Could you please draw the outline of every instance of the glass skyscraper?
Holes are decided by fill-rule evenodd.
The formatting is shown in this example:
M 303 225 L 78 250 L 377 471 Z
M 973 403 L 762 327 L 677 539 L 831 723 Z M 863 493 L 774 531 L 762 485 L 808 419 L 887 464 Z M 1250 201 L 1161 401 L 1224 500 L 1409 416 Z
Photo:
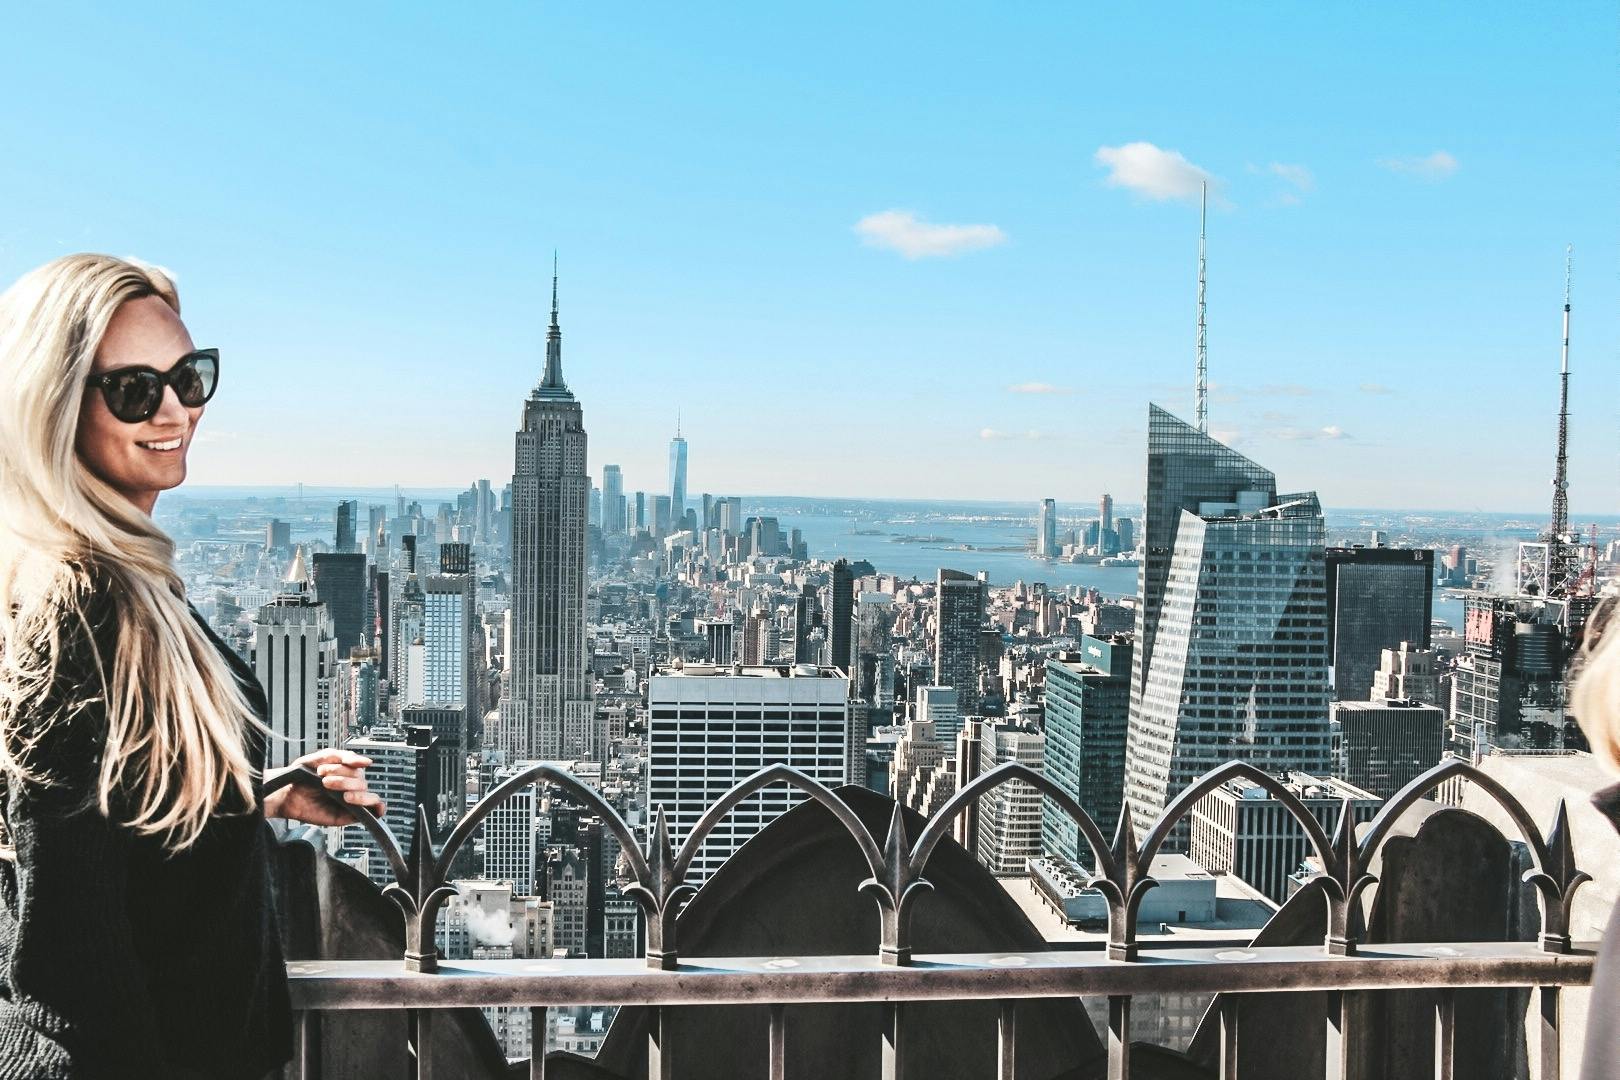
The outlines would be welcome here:
M 1314 493 L 1278 495 L 1272 473 L 1156 406 L 1151 406 L 1144 533 L 1147 551 L 1141 568 L 1126 766 L 1126 796 L 1137 830 L 1146 831 L 1171 797 L 1200 775 L 1232 758 L 1247 760 L 1270 772 L 1299 769 L 1322 774 L 1331 771 L 1323 513 Z
M 688 449 L 686 440 L 679 433 L 671 440 L 669 455 L 669 470 L 670 516 L 675 528 L 679 528 L 687 508 L 687 455 Z
M 1132 645 L 1128 634 L 1106 639 L 1084 634 L 1079 651 L 1051 656 L 1045 663 L 1045 774 L 1079 802 L 1106 834 L 1110 835 L 1120 816 L 1123 797 L 1126 736 L 1129 713 Z M 1042 853 L 1060 855 L 1074 864 L 1091 867 L 1094 856 L 1075 822 L 1050 799 L 1042 798 Z

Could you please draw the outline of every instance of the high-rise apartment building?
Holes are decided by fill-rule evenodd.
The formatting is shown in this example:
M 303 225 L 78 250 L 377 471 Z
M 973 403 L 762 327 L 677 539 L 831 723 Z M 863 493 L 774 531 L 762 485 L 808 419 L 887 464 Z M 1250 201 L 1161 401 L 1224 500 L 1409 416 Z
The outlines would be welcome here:
M 844 671 L 853 678 L 854 668 L 852 649 L 853 641 L 854 580 L 850 565 L 846 559 L 839 559 L 833 565 L 830 578 L 830 593 L 827 611 L 829 624 L 828 633 L 831 654 L 829 664 Z
M 588 955 L 587 943 L 589 914 L 590 862 L 577 848 L 563 848 L 551 851 L 547 869 L 547 897 L 553 905 L 553 937 L 554 953 L 566 952 L 569 957 L 583 957 Z
M 671 520 L 677 525 L 684 518 L 687 508 L 687 441 L 678 433 L 671 441 L 669 449 L 669 495 Z
M 474 725 L 483 712 L 483 639 L 477 605 L 477 581 L 465 559 L 465 545 L 453 544 L 440 547 L 442 573 L 428 576 L 423 589 L 422 640 L 422 683 L 418 701 L 408 703 L 451 714 L 458 718 L 453 724 L 440 723 L 435 732 L 452 746 L 463 763 L 470 749 L 469 737 Z M 465 790 L 464 767 L 451 778 L 446 792 L 451 795 L 455 817 L 460 815 Z
M 1020 780 L 998 786 L 978 799 L 976 854 L 983 865 L 998 877 L 1026 874 L 1028 860 L 1042 855 L 1042 797 L 1037 789 Z M 1042 771 L 1045 737 L 1033 727 L 1013 721 L 986 721 L 979 728 L 980 761 L 977 773 L 981 774 L 1007 762 L 1018 762 L 1038 772 Z
M 604 535 L 618 535 L 626 532 L 626 508 L 622 472 L 619 464 L 604 465 L 602 481 L 602 524 Z
M 539 793 L 536 785 L 531 784 L 515 792 L 509 800 L 493 808 L 483 823 L 483 876 L 486 880 L 510 882 L 514 893 L 521 896 L 539 896 L 537 873 L 539 814 Z M 496 771 L 495 779 L 497 784 L 519 774 L 522 766 L 512 765 Z
M 290 529 L 290 523 L 273 518 L 266 526 L 265 539 L 265 546 L 267 551 L 272 553 L 285 551 L 291 548 Z
M 427 726 L 401 729 L 378 728 L 365 735 L 349 739 L 343 748 L 372 758 L 366 772 L 367 786 L 385 801 L 384 819 L 405 852 L 410 852 L 414 843 L 418 805 L 425 806 L 431 811 L 440 803 L 438 781 L 444 770 L 440 759 L 445 753 Z M 346 844 L 369 851 L 368 872 L 373 882 L 381 886 L 392 880 L 392 867 L 368 832 L 358 825 L 346 826 Z
M 1324 774 L 1331 770 L 1323 516 L 1314 492 L 1279 496 L 1272 473 L 1159 408 L 1151 405 L 1145 517 L 1146 555 L 1141 568 L 1126 766 L 1126 795 L 1136 829 L 1146 832 L 1173 796 L 1203 773 L 1230 759 L 1244 759 L 1272 773 L 1298 769 Z
M 278 595 L 257 611 L 252 665 L 267 702 L 267 722 L 273 733 L 267 744 L 265 768 L 282 768 L 299 756 L 333 745 L 334 732 L 330 683 L 337 673 L 337 645 L 328 609 L 312 589 L 301 548 L 297 550 Z
M 983 580 L 967 573 L 941 568 L 937 575 L 935 596 L 936 604 L 933 658 L 935 684 L 957 689 L 960 710 L 963 715 L 975 715 L 980 702 L 978 673 L 979 637 L 986 611 L 987 587 Z
M 1105 638 L 1083 635 L 1078 651 L 1049 657 L 1045 665 L 1045 774 L 1079 802 L 1109 837 L 1123 806 L 1126 738 L 1129 716 L 1132 642 L 1128 634 Z M 1043 798 L 1042 853 L 1059 855 L 1077 865 L 1091 867 L 1094 855 L 1072 818 L 1049 799 Z
M 914 703 L 913 720 L 927 725 L 927 730 L 933 733 L 932 737 L 944 744 L 952 744 L 964 725 L 964 715 L 960 706 L 960 694 L 956 688 L 944 686 L 923 686 L 916 689 Z
M 1058 554 L 1057 533 L 1057 517 L 1054 499 L 1048 498 L 1042 500 L 1039 513 L 1036 554 L 1041 557 L 1052 558 Z
M 335 535 L 334 552 L 341 554 L 351 554 L 357 552 L 356 536 L 358 505 L 356 500 L 346 500 L 338 502 L 335 514 Z
M 800 595 L 795 598 L 795 634 L 794 657 L 796 663 L 820 663 L 819 654 L 824 635 L 820 634 L 823 628 L 823 614 L 817 591 L 813 585 L 807 584 L 801 587 Z
M 1383 651 L 1409 642 L 1418 647 L 1429 646 L 1432 610 L 1434 550 L 1354 546 L 1325 549 L 1329 644 L 1335 696 L 1341 700 L 1362 700 L 1369 691 Z
M 555 277 L 544 376 L 524 403 L 521 426 L 515 437 L 512 532 L 512 635 L 507 696 L 502 703 L 501 725 L 508 761 L 526 757 L 552 759 L 588 757 L 593 710 L 585 628 L 587 500 L 590 485 L 587 470 L 587 440 L 581 406 L 563 380 Z
M 332 619 L 339 658 L 346 658 L 350 650 L 366 640 L 365 612 L 367 591 L 367 560 L 365 555 L 357 553 L 318 553 L 313 555 L 312 580 L 316 594 L 327 606 Z
M 851 671 L 852 695 L 875 704 L 880 714 L 892 713 L 895 703 L 895 660 L 891 645 L 894 621 L 894 598 L 892 594 L 876 592 L 861 592 L 857 599 L 855 617 L 855 671 Z
M 738 782 L 776 762 L 792 765 L 830 787 L 844 783 L 849 683 L 843 672 L 833 668 L 800 666 L 727 668 L 688 664 L 680 669 L 655 669 L 649 680 L 648 763 L 647 805 L 651 815 L 664 808 L 673 843 L 680 846 L 707 808 Z M 700 849 L 688 881 L 704 881 L 743 843 L 805 796 L 797 790 L 776 784 L 750 797 L 729 813 Z
M 1369 700 L 1378 701 L 1390 699 L 1412 700 L 1431 705 L 1440 705 L 1439 682 L 1436 665 L 1437 655 L 1434 649 L 1413 648 L 1409 642 L 1402 642 L 1398 649 L 1383 649 L 1379 668 L 1374 674 Z
M 1352 784 L 1386 800 L 1419 775 L 1440 762 L 1444 747 L 1446 717 L 1444 711 L 1436 706 L 1408 700 L 1392 699 L 1373 701 L 1335 701 L 1330 716 L 1339 726 L 1343 778 Z

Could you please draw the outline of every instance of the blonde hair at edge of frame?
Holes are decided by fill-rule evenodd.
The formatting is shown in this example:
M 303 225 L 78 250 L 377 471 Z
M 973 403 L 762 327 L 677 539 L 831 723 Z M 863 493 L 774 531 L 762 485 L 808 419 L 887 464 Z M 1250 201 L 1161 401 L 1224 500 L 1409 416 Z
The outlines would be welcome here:
M 1589 618 L 1579 664 L 1573 678 L 1572 709 L 1589 741 L 1594 754 L 1606 762 L 1611 770 L 1620 773 L 1620 625 L 1615 619 L 1620 603 L 1620 592 L 1610 585 Z
M 75 450 L 83 390 L 107 327 L 121 303 L 155 295 L 180 312 L 173 280 L 156 268 L 106 255 L 80 254 L 60 258 L 23 276 L 0 296 L 0 777 L 47 786 L 59 780 L 40 769 L 37 752 L 51 730 L 88 698 L 103 698 L 107 724 L 94 793 L 102 813 L 178 852 L 194 843 L 231 788 L 253 807 L 255 772 L 246 751 L 247 733 L 262 726 L 230 669 L 191 614 L 173 561 L 174 545 L 152 519 L 84 465 Z M 54 686 L 58 664 L 77 638 L 80 648 L 96 654 L 86 603 L 95 589 L 107 590 L 95 603 L 98 614 L 110 608 L 117 635 L 112 656 L 91 656 L 99 678 L 66 694 Z

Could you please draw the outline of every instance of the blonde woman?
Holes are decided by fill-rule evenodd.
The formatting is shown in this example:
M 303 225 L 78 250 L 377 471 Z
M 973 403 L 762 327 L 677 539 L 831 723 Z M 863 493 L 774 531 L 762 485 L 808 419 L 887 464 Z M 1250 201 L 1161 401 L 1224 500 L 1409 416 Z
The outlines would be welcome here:
M 1611 586 L 1588 621 L 1582 659 L 1575 673 L 1572 706 L 1595 755 L 1615 773 L 1620 773 L 1620 627 L 1614 620 L 1620 596 Z M 1620 905 L 1616 907 L 1605 932 L 1596 965 L 1588 1015 L 1587 1035 L 1581 1074 L 1582 1080 L 1611 1080 L 1620 1074 L 1620 963 Z M 1598 792 L 1592 801 L 1620 830 L 1620 783 Z
M 325 792 L 290 786 L 261 801 L 265 704 L 252 673 L 189 605 L 173 565 L 173 545 L 150 517 L 158 494 L 183 482 L 188 450 L 219 377 L 219 351 L 197 348 L 182 321 L 174 283 L 154 268 L 100 254 L 63 257 L 22 277 L 0 298 L 0 827 L 0 1078 L 261 1077 L 290 1058 L 291 1038 L 285 974 L 267 880 L 268 815 L 331 826 L 353 820 L 345 803 L 383 809 L 363 777 L 368 758 L 333 750 L 300 759 L 324 777 Z

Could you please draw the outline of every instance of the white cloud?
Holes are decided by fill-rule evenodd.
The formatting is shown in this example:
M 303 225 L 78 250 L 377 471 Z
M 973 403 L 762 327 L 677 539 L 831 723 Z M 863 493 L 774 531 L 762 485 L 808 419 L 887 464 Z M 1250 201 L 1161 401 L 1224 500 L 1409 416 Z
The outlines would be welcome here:
M 1376 395 L 1389 395 L 1395 393 L 1392 389 L 1381 384 L 1368 382 L 1361 384 L 1359 388 L 1361 392 Z
M 979 439 L 986 441 L 1007 441 L 1011 440 L 1034 441 L 1039 441 L 1046 437 L 1040 431 L 1031 429 L 1023 432 L 1014 432 L 1004 431 L 985 426 L 979 433 Z
M 1398 173 L 1416 176 L 1426 180 L 1435 181 L 1444 180 L 1456 172 L 1459 164 L 1454 156 L 1444 150 L 1437 150 L 1429 155 L 1420 157 L 1392 158 L 1381 159 L 1379 163 L 1382 167 Z
M 1288 441 L 1303 441 L 1323 439 L 1334 440 L 1347 439 L 1351 437 L 1341 428 L 1335 425 L 1329 425 L 1318 429 L 1282 428 L 1272 432 L 1272 436 L 1278 439 Z
M 1023 394 L 1058 395 L 1064 395 L 1072 393 L 1071 389 L 1042 382 L 1027 382 L 1008 386 L 1007 390 L 1012 393 Z
M 1212 180 L 1207 171 L 1191 163 L 1179 152 L 1162 149 L 1149 142 L 1134 142 L 1115 147 L 1103 146 L 1096 151 L 1095 161 L 1111 170 L 1105 182 L 1110 186 L 1125 188 L 1152 200 L 1195 199 L 1199 196 L 1201 183 Z
M 1306 166 L 1273 162 L 1269 164 L 1268 171 L 1273 175 L 1278 177 L 1301 193 L 1310 192 L 1314 187 L 1314 176 Z
M 911 211 L 892 209 L 867 215 L 855 224 L 854 229 L 866 245 L 898 252 L 907 259 L 953 256 L 972 251 L 998 246 L 1006 242 L 1006 234 L 997 226 L 990 224 L 938 224 L 924 221 Z

